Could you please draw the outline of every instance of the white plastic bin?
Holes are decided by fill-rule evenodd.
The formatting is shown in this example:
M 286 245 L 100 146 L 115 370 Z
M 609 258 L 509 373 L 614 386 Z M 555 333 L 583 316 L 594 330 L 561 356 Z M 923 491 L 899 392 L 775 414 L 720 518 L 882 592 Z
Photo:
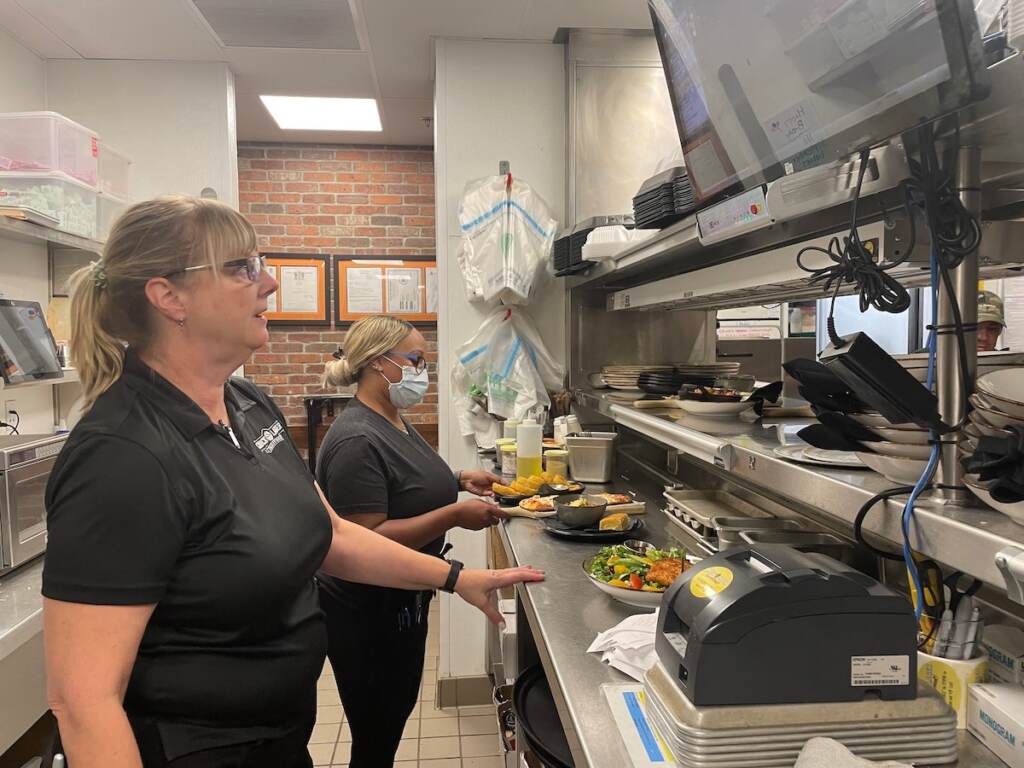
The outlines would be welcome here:
M 129 197 L 129 177 L 131 160 L 105 143 L 100 142 L 99 167 L 99 192 L 124 199 Z
M 97 194 L 95 189 L 65 174 L 57 172 L 0 172 L 0 206 L 19 206 L 33 209 L 57 219 L 59 223 L 57 228 L 69 233 L 95 239 L 97 230 Z
M 0 113 L 0 171 L 59 171 L 94 188 L 98 181 L 99 138 L 93 131 L 54 112 Z
M 128 206 L 128 200 L 112 195 L 101 193 L 97 194 L 97 223 L 96 227 L 97 239 L 103 241 L 107 239 L 113 223 L 124 211 Z

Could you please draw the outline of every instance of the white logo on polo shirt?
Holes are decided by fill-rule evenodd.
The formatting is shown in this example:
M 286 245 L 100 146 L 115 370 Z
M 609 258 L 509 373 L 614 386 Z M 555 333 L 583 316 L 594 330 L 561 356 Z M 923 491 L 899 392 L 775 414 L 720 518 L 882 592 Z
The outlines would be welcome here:
M 278 445 L 284 441 L 284 428 L 279 421 L 275 421 L 272 425 L 262 430 L 260 437 L 254 441 L 256 448 L 267 454 L 271 454 Z

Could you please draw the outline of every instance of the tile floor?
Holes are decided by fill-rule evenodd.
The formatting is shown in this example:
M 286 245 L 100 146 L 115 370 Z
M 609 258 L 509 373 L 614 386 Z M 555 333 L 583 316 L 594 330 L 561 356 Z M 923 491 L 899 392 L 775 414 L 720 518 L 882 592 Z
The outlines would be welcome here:
M 396 758 L 395 768 L 504 768 L 495 712 L 492 706 L 443 710 L 435 708 L 433 701 L 436 687 L 439 647 L 438 615 L 436 601 L 431 610 L 424 674 L 419 703 L 408 721 Z M 345 722 L 332 671 L 328 663 L 318 685 L 318 708 L 317 723 L 310 739 L 309 750 L 315 765 L 334 768 L 346 767 L 350 756 L 351 734 Z

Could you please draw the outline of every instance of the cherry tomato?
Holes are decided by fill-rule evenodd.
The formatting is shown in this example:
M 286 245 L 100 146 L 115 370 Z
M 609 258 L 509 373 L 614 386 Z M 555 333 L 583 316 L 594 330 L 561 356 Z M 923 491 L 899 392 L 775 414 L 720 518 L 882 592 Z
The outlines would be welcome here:
M 639 575 L 634 573 L 629 575 L 631 589 L 638 590 L 642 589 L 643 584 L 642 580 Z

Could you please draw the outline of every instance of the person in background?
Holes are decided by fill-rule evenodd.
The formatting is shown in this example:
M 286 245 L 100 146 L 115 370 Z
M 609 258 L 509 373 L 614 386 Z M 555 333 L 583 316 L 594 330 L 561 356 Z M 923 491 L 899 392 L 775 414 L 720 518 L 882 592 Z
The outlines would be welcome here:
M 326 368 L 326 383 L 331 386 L 358 385 L 356 396 L 329 428 L 317 457 L 317 479 L 338 516 L 434 557 L 442 554 L 446 532 L 456 527 L 483 530 L 507 516 L 496 504 L 479 498 L 458 502 L 459 490 L 482 496 L 491 496 L 491 484 L 500 478 L 483 470 L 452 471 L 400 413 L 422 401 L 429 385 L 424 336 L 407 322 L 383 315 L 357 321 L 346 334 L 344 348 Z M 325 575 L 320 580 L 321 605 L 327 616 L 330 659 L 352 738 L 350 768 L 382 768 L 392 765 L 407 719 L 417 702 L 423 669 L 431 590 L 411 591 L 371 586 Z M 385 561 L 380 567 L 388 570 L 394 565 Z
M 316 684 L 324 663 L 327 637 L 313 577 L 319 569 L 345 580 L 421 591 L 444 585 L 500 622 L 493 595 L 500 586 L 544 577 L 531 569 L 496 571 L 467 570 L 409 548 L 332 513 L 290 438 L 281 411 L 256 385 L 230 375 L 267 341 L 266 300 L 278 288 L 257 251 L 254 228 L 237 212 L 218 201 L 169 196 L 133 205 L 115 223 L 100 260 L 74 274 L 71 301 L 71 350 L 89 409 L 62 449 L 46 490 L 49 536 L 42 588 L 48 699 L 56 718 L 69 768 L 310 768 L 307 746 L 315 718 Z
M 990 291 L 982 291 L 978 295 L 978 322 L 976 335 L 978 352 L 995 351 L 1000 336 L 1005 329 L 1006 325 L 1004 317 L 1004 303 L 1001 297 Z

